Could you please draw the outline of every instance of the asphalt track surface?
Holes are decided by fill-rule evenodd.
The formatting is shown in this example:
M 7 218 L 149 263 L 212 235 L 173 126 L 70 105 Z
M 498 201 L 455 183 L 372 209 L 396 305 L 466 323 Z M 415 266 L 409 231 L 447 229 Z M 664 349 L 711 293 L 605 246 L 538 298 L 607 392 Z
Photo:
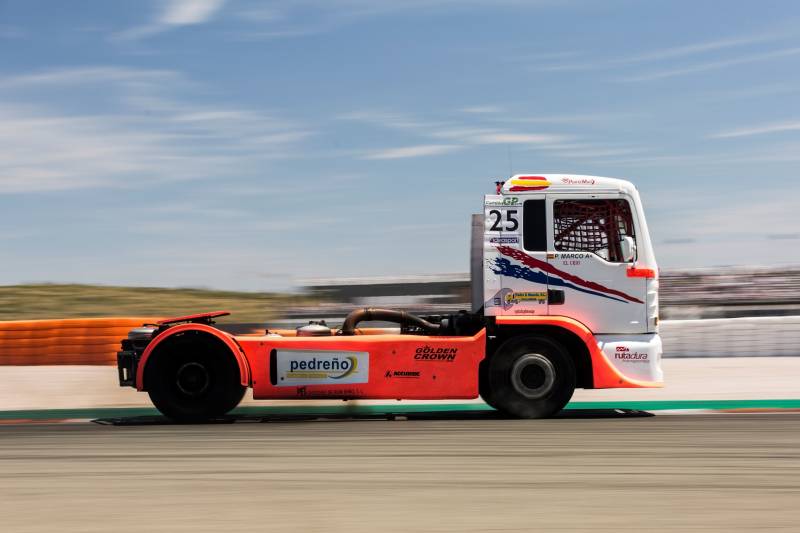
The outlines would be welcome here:
M 471 532 L 476 531 L 631 531 L 654 530 L 691 531 L 799 531 L 800 515 L 800 413 L 618 416 L 611 412 L 539 421 L 504 420 L 488 415 L 399 420 L 304 420 L 180 426 L 137 423 L 116 426 L 81 423 L 0 426 L 0 532 L 244 531 L 368 532 L 385 531 Z

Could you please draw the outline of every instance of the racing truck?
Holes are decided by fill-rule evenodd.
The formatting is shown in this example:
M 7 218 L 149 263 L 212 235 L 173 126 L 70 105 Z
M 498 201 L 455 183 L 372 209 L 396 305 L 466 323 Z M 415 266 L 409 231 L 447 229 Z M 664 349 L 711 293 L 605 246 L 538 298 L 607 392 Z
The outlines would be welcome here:
M 509 417 L 548 418 L 563 409 L 577 389 L 662 387 L 662 345 L 658 332 L 658 271 L 638 190 L 627 180 L 582 175 L 526 174 L 495 183 L 494 194 L 484 195 L 483 213 L 472 216 L 471 276 L 472 308 L 448 315 L 416 316 L 401 310 L 369 308 L 353 310 L 337 328 L 318 320 L 290 330 L 267 330 L 262 334 L 232 335 L 214 326 L 214 319 L 230 313 L 220 311 L 172 318 L 131 330 L 117 355 L 120 385 L 147 392 L 156 408 L 172 421 L 189 422 L 222 417 L 238 405 L 249 387 L 255 400 L 384 399 L 451 400 L 480 398 Z

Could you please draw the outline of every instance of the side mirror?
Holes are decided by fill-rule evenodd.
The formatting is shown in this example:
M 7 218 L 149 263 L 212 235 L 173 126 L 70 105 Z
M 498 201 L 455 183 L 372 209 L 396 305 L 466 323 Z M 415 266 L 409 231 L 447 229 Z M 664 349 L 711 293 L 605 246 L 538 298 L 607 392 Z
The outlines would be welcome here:
M 636 244 L 634 238 L 630 236 L 623 236 L 621 242 L 620 241 L 623 262 L 628 263 L 633 262 L 636 258 Z

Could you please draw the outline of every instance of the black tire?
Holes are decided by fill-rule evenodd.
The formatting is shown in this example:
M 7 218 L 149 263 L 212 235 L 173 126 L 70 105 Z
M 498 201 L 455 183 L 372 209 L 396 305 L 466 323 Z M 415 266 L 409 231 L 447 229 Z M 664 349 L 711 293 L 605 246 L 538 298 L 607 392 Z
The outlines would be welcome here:
M 223 416 L 239 404 L 247 388 L 241 385 L 238 365 L 226 346 L 203 335 L 187 332 L 167 341 L 166 345 L 156 350 L 148 361 L 145 370 L 145 386 L 154 405 L 163 415 L 177 422 L 197 422 Z
M 489 382 L 489 360 L 485 359 L 479 364 L 479 395 L 484 402 L 495 410 L 501 410 L 499 406 L 494 403 Z
M 531 336 L 508 340 L 489 358 L 487 387 L 492 406 L 509 415 L 520 418 L 545 418 L 557 414 L 571 400 L 576 384 L 576 374 L 574 362 L 562 345 L 547 337 Z

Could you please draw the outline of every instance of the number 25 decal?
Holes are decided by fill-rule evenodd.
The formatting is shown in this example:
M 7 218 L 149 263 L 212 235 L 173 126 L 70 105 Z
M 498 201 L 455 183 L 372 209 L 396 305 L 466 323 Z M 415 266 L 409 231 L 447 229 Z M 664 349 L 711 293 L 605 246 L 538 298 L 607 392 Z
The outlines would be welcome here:
M 506 216 L 505 224 L 503 225 L 502 212 L 498 210 L 489 210 L 489 217 L 493 217 L 493 222 L 490 231 L 516 231 L 519 227 L 517 215 L 518 210 L 505 210 Z

